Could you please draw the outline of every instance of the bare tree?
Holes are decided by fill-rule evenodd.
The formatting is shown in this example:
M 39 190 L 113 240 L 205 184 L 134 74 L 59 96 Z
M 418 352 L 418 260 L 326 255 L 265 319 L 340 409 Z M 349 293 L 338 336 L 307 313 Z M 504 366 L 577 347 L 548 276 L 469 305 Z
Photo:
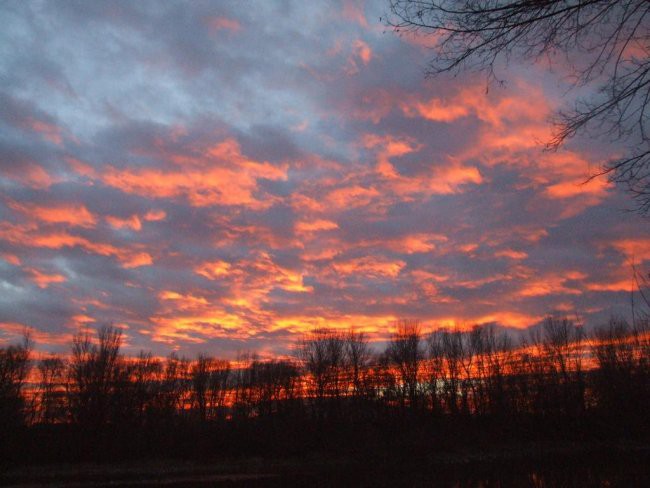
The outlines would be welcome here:
M 227 396 L 231 371 L 231 366 L 229 361 L 220 359 L 215 359 L 212 365 L 212 369 L 210 373 L 208 388 L 209 417 L 213 419 L 218 419 L 223 417 L 223 410 L 226 404 L 226 400 Z
M 645 412 L 650 400 L 650 374 L 648 359 L 648 328 L 649 323 L 645 320 L 640 320 L 635 327 L 630 327 L 624 319 L 618 318 L 612 318 L 607 325 L 595 330 L 591 348 L 597 367 L 594 372 L 593 388 L 598 410 L 607 415 L 613 415 L 625 417 L 629 421 L 635 421 L 634 412 L 640 410 Z
M 73 418 L 78 424 L 92 428 L 97 428 L 106 423 L 114 410 L 113 405 L 116 383 L 120 374 L 121 360 L 119 352 L 122 340 L 121 331 L 112 327 L 102 327 L 97 333 L 97 340 L 93 341 L 89 333 L 78 333 L 73 339 L 72 355 L 68 371 L 68 400 Z
M 204 422 L 207 418 L 208 392 L 213 359 L 207 356 L 200 354 L 193 364 L 191 370 L 192 402 L 194 407 L 198 413 L 200 419 Z
M 348 333 L 345 339 L 345 346 L 347 361 L 350 370 L 352 387 L 352 393 L 355 398 L 359 396 L 363 390 L 363 376 L 367 368 L 372 353 L 367 340 L 363 332 L 355 332 L 352 328 Z
M 259 362 L 257 354 L 246 352 L 240 352 L 236 358 L 237 367 L 233 372 L 232 379 L 234 391 L 234 398 L 233 409 L 235 416 L 241 419 L 245 419 L 251 416 L 254 410 L 257 400 L 258 391 L 257 390 L 259 369 L 255 365 Z
M 548 144 L 555 149 L 581 131 L 622 141 L 628 149 L 627 154 L 616 160 L 604 162 L 600 175 L 607 174 L 615 181 L 625 183 L 637 199 L 641 213 L 650 213 L 650 135 L 648 131 L 648 104 L 650 100 L 650 19 L 650 4 L 644 0 L 391 0 L 388 24 L 398 31 L 409 30 L 430 35 L 435 55 L 429 66 L 429 75 L 471 69 L 487 72 L 490 79 L 496 79 L 495 70 L 500 62 L 518 59 L 528 63 L 545 57 L 552 64 L 559 61 L 569 68 L 575 85 L 589 88 L 593 94 L 587 98 L 579 99 L 573 107 L 558 113 L 555 137 Z
M 161 384 L 163 368 L 162 361 L 152 357 L 150 352 L 146 353 L 142 350 L 136 359 L 130 362 L 128 370 L 128 379 L 126 387 L 130 390 L 131 395 L 129 409 L 129 414 L 139 426 L 145 422 L 148 413 L 149 415 L 152 411 L 155 403 L 155 398 L 159 393 L 159 385 Z
M 40 378 L 39 387 L 38 416 L 40 421 L 44 423 L 51 423 L 60 422 L 65 420 L 65 372 L 66 364 L 61 358 L 54 356 L 43 358 L 38 364 L 38 369 Z
M 486 365 L 486 370 L 483 374 L 483 381 L 486 387 L 486 395 L 487 409 L 491 414 L 507 415 L 512 412 L 514 406 L 510 394 L 508 384 L 514 375 L 511 367 L 513 360 L 512 346 L 512 341 L 507 333 L 496 334 L 494 327 L 490 326 L 485 328 L 485 346 L 481 355 L 482 359 Z
M 255 396 L 258 407 L 259 414 L 268 416 L 279 412 L 282 408 L 283 403 L 294 400 L 296 395 L 296 386 L 299 374 L 298 369 L 292 362 L 281 360 L 273 360 L 269 361 L 255 361 L 250 367 L 256 369 L 255 377 L 257 381 L 255 387 L 257 392 Z
M 152 419 L 159 420 L 164 424 L 180 412 L 184 411 L 185 404 L 184 404 L 189 388 L 189 361 L 184 358 L 179 358 L 175 353 L 171 353 L 166 360 L 161 366 L 161 378 L 157 385 L 156 392 L 152 399 L 150 407 Z
M 205 355 L 199 355 L 193 364 L 191 370 L 191 374 L 192 398 L 193 406 L 198 413 L 200 419 L 204 421 L 216 415 L 224 405 L 227 388 L 227 384 L 230 373 L 230 365 L 228 361 L 215 359 Z
M 554 387 L 559 388 L 560 403 L 563 407 L 566 414 L 578 414 L 584 409 L 584 394 L 585 390 L 584 381 L 582 341 L 584 337 L 581 327 L 575 325 L 572 320 L 565 317 L 548 316 L 543 323 L 544 348 L 549 368 L 549 372 L 555 383 Z
M 420 370 L 424 356 L 424 352 L 421 346 L 421 336 L 420 323 L 416 320 L 410 320 L 404 319 L 397 322 L 397 330 L 393 335 L 388 345 L 387 351 L 387 355 L 392 364 L 396 367 L 399 373 L 402 393 L 401 398 L 403 405 L 405 400 L 408 400 L 410 406 L 415 407 L 417 403 L 419 391 L 418 384 Z
M 314 331 L 301 341 L 298 354 L 307 375 L 309 395 L 314 399 L 314 406 L 318 415 L 323 416 L 327 405 L 327 412 L 330 416 L 339 412 L 341 399 L 347 388 L 345 375 L 346 339 L 344 335 L 338 332 L 320 329 Z
M 344 369 L 345 365 L 345 338 L 342 334 L 334 332 L 326 335 L 325 341 L 328 369 L 328 390 L 329 397 L 333 399 L 337 407 L 341 397 L 345 389 L 345 373 Z
M 443 395 L 446 407 L 449 412 L 455 415 L 460 413 L 462 405 L 461 401 L 461 394 L 463 367 L 463 363 L 465 352 L 465 348 L 461 331 L 452 331 L 444 330 L 440 332 L 439 342 L 440 352 L 444 361 L 444 366 L 442 370 Z
M 432 332 L 428 339 L 428 360 L 426 363 L 427 382 L 431 408 L 434 413 L 440 413 L 443 409 L 443 405 L 442 398 L 443 394 L 442 387 L 444 379 L 444 374 L 445 362 L 442 339 L 444 332 L 439 330 Z
M 364 384 L 364 394 L 369 398 L 384 406 L 391 404 L 398 395 L 398 389 L 401 390 L 398 386 L 398 382 L 389 357 L 386 350 L 384 353 L 378 354 L 370 360 L 368 369 Z
M 32 343 L 28 333 L 25 333 L 22 343 L 9 346 L 5 348 L 0 348 L 0 422 L 7 428 L 13 427 L 22 424 L 25 419 L 25 403 L 23 395 L 23 390 L 30 368 L 30 356 L 32 347 Z

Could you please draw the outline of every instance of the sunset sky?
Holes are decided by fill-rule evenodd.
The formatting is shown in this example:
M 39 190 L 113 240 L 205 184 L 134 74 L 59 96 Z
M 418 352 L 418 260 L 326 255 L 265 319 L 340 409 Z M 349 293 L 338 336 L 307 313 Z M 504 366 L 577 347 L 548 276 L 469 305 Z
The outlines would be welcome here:
M 487 323 L 522 329 L 536 324 L 549 312 L 560 311 L 594 326 L 613 314 L 630 315 L 631 262 L 647 273 L 650 268 L 648 220 L 631 211 L 631 197 L 602 179 L 580 184 L 620 147 L 582 137 L 555 153 L 542 150 L 551 135 L 549 119 L 557 108 L 574 96 L 561 65 L 512 65 L 498 73 L 507 83 L 488 85 L 480 73 L 425 79 L 430 40 L 407 33 L 398 35 L 379 21 L 387 12 L 387 2 L 94 2 L 9 0 L 0 5 L 0 341 L 12 341 L 28 326 L 39 350 L 67 351 L 71 336 L 81 328 L 109 324 L 123 328 L 128 351 L 209 353 L 231 358 L 244 349 L 267 355 L 286 354 L 303 333 L 321 327 L 365 330 L 374 341 L 385 338 L 397 318 L 419 318 L 426 329 Z

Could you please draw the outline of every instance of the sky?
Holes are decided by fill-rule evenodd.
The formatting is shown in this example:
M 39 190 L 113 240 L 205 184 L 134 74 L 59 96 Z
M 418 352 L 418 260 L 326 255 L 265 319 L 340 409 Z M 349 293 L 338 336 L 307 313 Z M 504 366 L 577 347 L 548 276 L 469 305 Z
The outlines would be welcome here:
M 601 177 L 585 184 L 586 178 L 621 150 L 609 141 L 578 138 L 555 153 L 543 150 L 553 131 L 549 119 L 576 94 L 561 66 L 510 64 L 498 73 L 504 84 L 488 84 L 482 74 L 464 72 L 456 76 L 424 77 L 432 39 L 405 32 L 398 35 L 384 24 L 388 2 L 327 2 L 9 1 L 0 5 L 0 318 L 0 344 L 12 341 L 28 327 L 39 351 L 66 351 L 76 332 L 109 324 L 122 329 L 127 353 L 145 349 L 162 355 L 174 350 L 190 355 L 205 352 L 230 359 L 246 349 L 268 357 L 288 354 L 305 333 L 324 327 L 341 330 L 353 327 L 381 343 L 401 318 L 419 319 L 425 330 L 490 323 L 519 330 L 538 324 L 547 313 L 564 313 L 590 326 L 605 322 L 611 314 L 630 316 L 633 262 L 641 271 L 650 268 L 648 220 L 633 212 L 630 197 Z

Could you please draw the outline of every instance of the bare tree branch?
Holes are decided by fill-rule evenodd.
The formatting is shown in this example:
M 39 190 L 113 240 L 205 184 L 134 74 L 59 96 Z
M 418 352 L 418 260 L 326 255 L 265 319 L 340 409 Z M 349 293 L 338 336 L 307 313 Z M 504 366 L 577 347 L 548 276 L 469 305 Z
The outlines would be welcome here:
M 547 144 L 548 149 L 556 149 L 580 132 L 623 143 L 627 152 L 617 159 L 602 162 L 601 169 L 593 177 L 607 176 L 612 181 L 625 185 L 635 198 L 640 214 L 650 214 L 650 136 L 647 131 L 650 95 L 650 2 L 643 0 L 390 0 L 391 15 L 387 22 L 396 31 L 411 31 L 430 36 L 436 54 L 429 64 L 428 75 L 433 76 L 448 72 L 456 74 L 463 70 L 475 70 L 485 72 L 490 80 L 497 80 L 495 69 L 499 61 L 508 62 L 515 59 L 532 62 L 544 57 L 555 63 L 561 58 L 569 66 L 573 83 L 579 87 L 593 88 L 593 95 L 560 112 L 554 121 L 555 135 Z

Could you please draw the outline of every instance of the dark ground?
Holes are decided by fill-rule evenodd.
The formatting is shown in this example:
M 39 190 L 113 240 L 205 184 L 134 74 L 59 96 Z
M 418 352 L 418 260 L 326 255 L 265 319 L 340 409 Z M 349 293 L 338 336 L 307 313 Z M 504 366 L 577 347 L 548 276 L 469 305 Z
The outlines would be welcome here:
M 361 449 L 343 456 L 332 453 L 287 458 L 261 457 L 218 459 L 211 461 L 194 462 L 178 460 L 110 463 L 57 464 L 4 468 L 0 476 L 0 485 L 12 487 L 94 487 L 159 486 L 184 487 L 233 486 L 237 487 L 280 486 L 410 486 L 414 487 L 427 486 L 451 488 L 524 487 L 650 487 L 650 446 L 635 444 L 562 444 L 554 443 L 495 447 L 489 450 L 464 448 L 446 452 L 366 452 Z

